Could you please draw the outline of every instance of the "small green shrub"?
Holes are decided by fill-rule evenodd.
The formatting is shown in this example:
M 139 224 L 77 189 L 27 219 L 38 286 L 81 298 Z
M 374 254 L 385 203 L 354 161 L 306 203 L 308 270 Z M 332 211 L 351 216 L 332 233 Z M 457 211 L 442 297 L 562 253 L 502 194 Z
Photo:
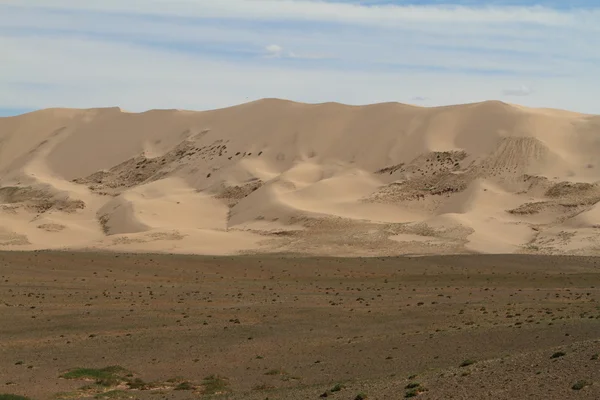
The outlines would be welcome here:
M 420 385 L 422 384 L 415 382 L 411 383 L 410 383 L 404 388 L 408 389 L 405 394 L 404 398 L 410 398 L 415 397 L 424 392 L 428 390 Z
M 342 390 L 343 388 L 344 390 L 344 386 L 340 384 L 337 384 L 329 391 L 334 392 L 338 392 Z
M 204 379 L 202 385 L 204 389 L 203 392 L 206 395 L 212 395 L 226 392 L 228 388 L 228 383 L 226 378 L 215 375 L 210 375 Z
M 11 394 L 0 394 L 0 400 L 31 400 L 28 398 L 23 396 Z
M 467 359 L 468 360 L 464 360 L 460 365 L 460 367 L 466 367 L 476 363 L 476 361 L 475 360 Z
M 253 390 L 258 391 L 260 391 L 271 390 L 275 388 L 274 386 L 266 384 L 263 383 L 263 384 L 258 385 L 253 388 Z
M 577 381 L 572 387 L 573 390 L 580 390 L 586 387 L 591 385 L 592 384 L 584 380 L 579 380 L 581 381 Z
M 549 358 L 554 359 L 559 358 L 564 356 L 567 354 L 561 351 L 560 351 L 558 352 L 553 353 L 551 357 Z
M 264 374 L 267 375 L 272 376 L 281 375 L 285 375 L 286 373 L 285 371 L 278 369 L 271 369 Z
M 139 378 L 135 378 L 134 380 L 128 382 L 127 384 L 130 389 L 139 390 L 146 390 L 148 389 L 148 385 L 146 382 Z

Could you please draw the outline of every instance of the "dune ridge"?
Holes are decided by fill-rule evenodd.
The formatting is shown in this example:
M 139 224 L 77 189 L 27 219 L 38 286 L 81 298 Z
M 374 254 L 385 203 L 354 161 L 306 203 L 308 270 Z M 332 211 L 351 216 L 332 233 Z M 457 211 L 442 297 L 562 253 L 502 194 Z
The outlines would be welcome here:
M 155 110 L 132 114 L 117 108 L 95 109 L 46 109 L 14 117 L 0 118 L 0 250 L 87 249 L 213 254 L 280 252 L 343 256 L 363 256 L 409 254 L 496 253 L 598 254 L 600 234 L 600 163 L 600 117 L 559 110 L 529 108 L 497 101 L 429 108 L 393 103 L 353 106 L 335 103 L 307 104 L 275 99 L 265 99 L 224 109 L 204 111 Z

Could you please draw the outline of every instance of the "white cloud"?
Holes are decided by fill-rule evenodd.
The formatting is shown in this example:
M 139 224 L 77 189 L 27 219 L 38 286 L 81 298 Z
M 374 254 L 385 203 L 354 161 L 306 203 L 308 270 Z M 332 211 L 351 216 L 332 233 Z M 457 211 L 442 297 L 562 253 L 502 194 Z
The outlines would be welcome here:
M 503 90 L 503 94 L 506 96 L 527 96 L 531 94 L 532 93 L 532 89 L 524 85 L 520 85 L 522 86 L 515 88 L 511 88 Z
M 317 54 L 299 54 L 295 52 L 291 51 L 287 51 L 282 47 L 276 44 L 272 44 L 265 47 L 267 53 L 266 58 L 287 58 L 294 59 L 317 60 L 321 60 L 331 58 L 330 56 Z
M 281 57 L 281 56 L 283 52 L 283 48 L 280 46 L 275 44 L 271 44 L 271 45 L 266 46 L 265 50 L 267 51 L 269 57 Z

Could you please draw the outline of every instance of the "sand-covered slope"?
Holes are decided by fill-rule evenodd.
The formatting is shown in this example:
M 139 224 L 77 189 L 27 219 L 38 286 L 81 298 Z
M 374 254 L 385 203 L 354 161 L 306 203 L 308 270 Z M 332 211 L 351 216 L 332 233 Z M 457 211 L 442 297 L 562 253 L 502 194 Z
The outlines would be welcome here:
M 555 110 L 533 109 L 494 101 L 445 107 L 423 108 L 394 103 L 352 107 L 334 103 L 313 105 L 268 99 L 225 109 L 202 112 L 162 110 L 131 114 L 117 108 L 81 110 L 49 109 L 0 120 L 0 249 L 23 250 L 58 248 L 222 254 L 242 252 L 294 252 L 330 255 L 376 255 L 474 252 L 513 253 L 525 252 L 597 254 L 600 237 L 600 117 Z

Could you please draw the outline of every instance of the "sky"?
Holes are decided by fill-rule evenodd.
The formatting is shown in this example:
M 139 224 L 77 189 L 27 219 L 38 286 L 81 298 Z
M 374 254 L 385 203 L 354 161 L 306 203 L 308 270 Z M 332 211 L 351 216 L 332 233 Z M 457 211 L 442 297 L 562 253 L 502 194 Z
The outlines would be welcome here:
M 118 106 L 131 112 L 159 108 L 201 110 L 225 107 L 263 98 L 282 98 L 309 103 L 336 102 L 356 105 L 390 101 L 428 106 L 476 102 L 493 99 L 535 107 L 552 107 L 600 115 L 600 0 L 411 0 L 59 0 L 0 0 L 0 116 L 14 115 L 41 108 L 56 107 L 92 108 Z

